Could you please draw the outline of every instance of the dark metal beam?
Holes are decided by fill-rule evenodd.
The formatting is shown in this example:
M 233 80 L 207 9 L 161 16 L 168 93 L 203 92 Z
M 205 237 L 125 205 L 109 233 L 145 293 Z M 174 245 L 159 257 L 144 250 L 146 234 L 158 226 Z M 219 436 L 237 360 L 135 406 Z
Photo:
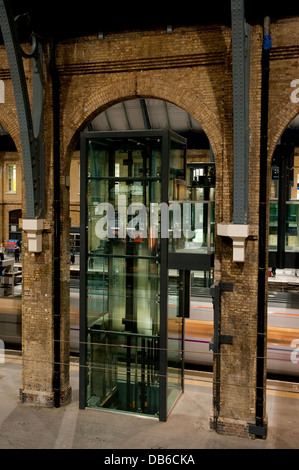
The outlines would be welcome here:
M 109 132 L 111 130 L 112 130 L 109 117 L 107 111 L 104 111 L 105 116 L 107 123 Z
M 0 135 L 3 136 L 9 135 L 5 128 L 3 127 L 1 123 L 0 124 Z
M 131 128 L 127 112 L 126 106 L 124 102 L 122 102 L 123 111 L 124 111 L 125 118 L 127 125 L 127 129 L 130 130 L 131 130 Z
M 267 208 L 268 200 L 267 195 L 268 187 L 267 182 L 268 148 L 268 114 L 269 84 L 270 60 L 271 37 L 270 34 L 270 20 L 267 16 L 264 21 L 264 31 L 261 66 L 262 70 L 261 93 L 261 120 L 260 143 L 260 155 L 259 210 L 259 236 L 258 275 L 258 287 L 257 306 L 258 310 L 257 321 L 257 360 L 256 369 L 256 426 L 263 428 L 267 427 L 264 421 L 265 403 L 266 365 L 265 359 L 267 335 L 265 318 L 267 318 L 267 283 L 266 279 L 268 266 L 267 259 L 267 242 L 268 230 L 267 221 L 268 215 Z M 254 429 L 251 432 L 260 437 Z
M 170 130 L 171 128 L 171 126 L 169 116 L 168 108 L 167 106 L 167 102 L 164 101 L 164 107 L 166 115 L 167 122 L 167 126 Z
M 244 0 L 231 0 L 232 30 L 232 51 L 233 73 L 233 108 L 234 130 L 234 196 L 233 219 L 233 224 L 246 224 L 248 215 L 248 186 L 249 164 L 249 58 L 250 26 L 245 22 L 244 13 Z
M 150 129 L 152 128 L 150 120 L 146 103 L 145 99 L 142 98 L 139 100 L 140 104 L 142 113 L 144 124 L 145 129 Z
M 17 28 L 12 13 L 9 0 L 0 0 L 0 24 L 10 69 L 11 77 L 13 85 L 19 125 L 22 149 L 25 184 L 26 208 L 26 219 L 39 218 L 43 216 L 44 204 L 44 180 L 43 127 L 43 104 L 42 65 L 41 61 L 42 57 L 42 49 L 35 36 L 33 36 L 33 47 L 30 54 L 25 54 L 21 49 L 18 37 Z M 27 58 L 31 57 L 33 60 L 33 102 L 34 118 L 32 118 L 25 74 L 23 65 L 22 56 Z
M 191 115 L 188 113 L 187 113 L 188 129 L 191 130 L 193 129 L 192 121 L 191 119 Z

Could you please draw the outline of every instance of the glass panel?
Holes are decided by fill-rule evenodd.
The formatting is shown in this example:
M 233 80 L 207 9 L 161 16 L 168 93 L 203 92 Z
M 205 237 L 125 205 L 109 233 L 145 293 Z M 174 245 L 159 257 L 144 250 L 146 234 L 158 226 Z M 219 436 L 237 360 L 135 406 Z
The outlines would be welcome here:
M 209 345 L 213 332 L 213 322 L 214 318 L 213 313 L 213 308 L 210 301 L 210 290 L 208 286 L 211 286 L 213 282 L 213 272 L 195 271 L 191 271 L 191 284 L 190 307 L 190 318 L 185 320 L 185 364 L 198 364 L 198 359 L 200 354 L 202 364 L 209 366 L 212 360 L 211 357 L 213 353 L 209 349 Z
M 182 144 L 172 139 L 170 146 L 170 158 L 169 191 L 169 200 L 185 200 L 186 196 L 186 184 L 185 177 L 186 179 L 185 170 L 185 147 L 182 147 Z
M 194 201 L 215 201 L 215 163 L 189 163 L 188 166 L 187 178 L 188 190 L 188 199 Z
M 169 412 L 182 390 L 183 347 L 182 340 L 183 319 L 182 316 L 182 303 L 183 289 L 181 272 L 174 270 L 169 270 L 169 281 L 168 304 L 168 364 L 167 387 L 167 411 Z
M 286 204 L 286 223 L 285 246 L 285 251 L 299 251 L 299 203 L 296 201 L 288 201 Z M 270 201 L 270 209 L 269 232 L 269 251 L 276 251 L 277 249 L 278 220 L 278 203 L 276 202 Z
M 278 220 L 278 204 L 279 203 L 270 201 L 270 205 L 269 234 L 269 250 L 272 251 L 277 251 L 277 240 Z
M 166 263 L 161 270 L 161 257 L 166 260 L 167 240 L 162 240 L 163 251 L 161 255 L 161 238 L 168 235 L 168 224 L 162 225 L 162 216 L 168 221 L 167 192 L 171 179 L 171 194 L 183 202 L 186 194 L 185 171 L 185 142 L 173 139 L 173 134 L 162 131 L 160 136 L 149 133 L 136 135 L 131 133 L 88 134 L 95 136 L 86 140 L 87 148 L 86 213 L 87 247 L 81 247 L 86 268 L 86 318 L 82 324 L 84 329 L 86 324 L 86 380 L 86 405 L 95 408 L 107 408 L 119 411 L 139 413 L 157 416 L 164 420 L 165 414 L 171 407 L 182 388 L 182 320 L 179 316 L 181 311 L 181 286 L 178 281 L 176 288 L 178 299 L 177 310 L 171 311 L 169 321 L 170 333 L 167 337 L 167 331 L 160 331 L 160 315 L 164 314 L 163 325 L 168 322 L 168 295 L 166 285 L 167 268 Z M 169 349 L 165 355 L 160 352 L 167 338 Z M 165 186 L 162 205 L 162 172 Z M 170 176 L 166 171 L 170 165 Z M 162 148 L 163 152 L 163 173 L 162 168 Z M 164 281 L 165 289 L 160 290 Z
M 214 251 L 215 229 L 215 205 L 214 201 L 189 202 L 181 203 L 174 201 L 170 201 L 170 208 L 169 251 L 179 253 L 210 253 Z
M 174 180 L 173 198 L 170 202 L 169 247 L 169 251 L 179 253 L 210 253 L 214 251 L 215 203 L 214 204 L 215 188 L 215 165 L 211 163 L 196 163 L 187 165 L 187 178 L 184 197 L 180 197 L 183 191 L 177 188 L 181 181 L 180 179 Z M 174 163 L 182 165 L 181 160 L 174 160 Z
M 271 177 L 270 192 L 270 198 L 273 199 L 278 198 L 279 180 L 279 167 L 277 166 L 272 166 L 271 169 L 272 179 Z
M 120 411 L 144 413 L 150 415 L 157 415 L 159 410 L 159 338 L 153 336 L 137 335 L 107 331 L 99 331 L 94 328 L 90 330 L 88 341 L 88 366 L 87 407 L 101 407 Z
M 159 368 L 160 312 L 159 298 L 160 290 L 160 244 L 158 238 L 148 231 L 149 223 L 150 203 L 161 203 L 161 141 L 156 138 L 104 140 L 96 139 L 88 141 L 87 213 L 88 219 L 87 274 L 87 405 L 91 407 L 103 407 L 120 411 L 144 413 L 154 415 L 159 414 Z
M 191 271 L 191 298 L 193 297 L 197 298 L 203 296 L 210 296 L 210 291 L 209 289 L 212 285 L 214 281 L 214 275 L 213 270 L 209 270 L 211 271 Z
M 299 202 L 291 201 L 286 203 L 286 232 L 285 247 L 285 251 L 299 251 Z

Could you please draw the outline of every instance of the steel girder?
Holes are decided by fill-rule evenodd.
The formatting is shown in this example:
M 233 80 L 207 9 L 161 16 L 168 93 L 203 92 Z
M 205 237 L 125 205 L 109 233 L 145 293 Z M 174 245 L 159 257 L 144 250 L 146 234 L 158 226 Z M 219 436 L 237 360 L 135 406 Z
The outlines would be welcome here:
M 32 37 L 32 51 L 27 55 L 21 48 L 18 37 L 16 20 L 14 20 L 9 0 L 0 0 L 0 24 L 11 74 L 17 111 L 21 141 L 25 184 L 26 208 L 26 215 L 27 219 L 42 218 L 44 210 L 44 146 L 43 123 L 43 86 L 42 63 L 42 46 L 34 35 Z M 22 57 L 33 59 L 33 114 L 31 110 L 25 74 Z
M 234 196 L 233 219 L 233 224 L 246 224 L 248 216 L 248 190 L 249 168 L 249 83 L 250 61 L 250 26 L 245 22 L 244 7 L 244 0 L 231 0 L 232 34 L 232 53 L 233 75 L 233 114 L 234 136 Z

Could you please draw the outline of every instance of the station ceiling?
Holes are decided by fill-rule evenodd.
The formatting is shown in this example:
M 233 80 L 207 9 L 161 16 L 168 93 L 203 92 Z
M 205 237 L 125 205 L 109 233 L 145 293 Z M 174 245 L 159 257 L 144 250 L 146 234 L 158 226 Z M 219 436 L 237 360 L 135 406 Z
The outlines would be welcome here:
M 36 34 L 45 39 L 53 36 L 59 40 L 84 35 L 95 34 L 102 32 L 137 29 L 138 30 L 160 28 L 169 25 L 175 26 L 188 25 L 219 24 L 231 25 L 231 0 L 205 1 L 188 1 L 182 2 L 150 0 L 146 2 L 129 0 L 120 2 L 111 1 L 91 0 L 87 2 L 64 0 L 60 1 L 56 0 L 10 0 L 13 16 L 29 14 L 30 22 L 23 20 L 20 30 L 21 40 L 26 41 L 33 30 Z M 298 1 L 290 0 L 279 2 L 260 0 L 245 0 L 245 12 L 246 20 L 251 24 L 258 23 L 262 24 L 264 16 L 269 16 L 274 19 L 289 16 L 298 15 L 299 11 Z
M 91 123 L 92 130 L 97 131 L 113 131 L 134 130 L 157 129 L 168 128 L 176 132 L 184 133 L 190 131 L 199 132 L 203 132 L 199 123 L 187 112 L 174 104 L 159 99 L 137 98 L 117 103 L 98 115 Z M 294 128 L 299 128 L 299 114 L 295 119 L 290 122 L 289 127 Z
M 167 128 L 188 138 L 191 145 L 195 146 L 195 142 L 208 147 L 208 141 L 199 123 L 187 112 L 181 108 L 171 103 L 158 99 L 148 99 L 138 98 L 117 103 L 98 115 L 91 123 L 88 127 L 89 130 L 98 131 L 116 131 L 135 130 L 158 129 L 163 129 Z
M 196 148 L 209 149 L 209 142 L 207 137 L 200 125 L 189 113 L 174 104 L 159 99 L 137 98 L 117 103 L 98 115 L 90 124 L 86 130 L 101 131 L 115 131 L 136 130 L 159 129 L 169 129 L 188 139 L 188 148 Z
M 52 36 L 57 40 L 64 40 L 75 37 L 115 31 L 154 29 L 168 26 L 197 25 L 218 24 L 231 25 L 231 0 L 186 2 L 176 3 L 172 1 L 162 1 L 135 2 L 131 1 L 123 2 L 106 2 L 91 0 L 87 2 L 81 2 L 49 0 L 42 2 L 38 0 L 10 0 L 10 4 L 14 17 L 22 15 L 19 24 L 19 32 L 21 41 L 29 41 L 32 31 L 46 41 Z M 96 117 L 91 123 L 89 128 L 95 131 L 168 128 L 187 137 L 192 147 L 196 149 L 196 143 L 192 145 L 192 140 L 200 143 L 201 148 L 206 148 L 205 135 L 200 126 L 188 113 L 174 105 L 160 100 L 148 99 L 134 99 L 114 105 Z M 246 20 L 251 24 L 257 23 L 262 24 L 264 16 L 270 16 L 271 20 L 295 15 L 299 15 L 299 2 L 288 0 L 281 2 L 259 0 L 245 0 L 245 12 Z M 6 136 L 6 130 L 0 125 L 0 136 Z M 299 128 L 299 118 L 292 123 L 292 127 Z M 0 31 L 0 42 L 3 42 Z

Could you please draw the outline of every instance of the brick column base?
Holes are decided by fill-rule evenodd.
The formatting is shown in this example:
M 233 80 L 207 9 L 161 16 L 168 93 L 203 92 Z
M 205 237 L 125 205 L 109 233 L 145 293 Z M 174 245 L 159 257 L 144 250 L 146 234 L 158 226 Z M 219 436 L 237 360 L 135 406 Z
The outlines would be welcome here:
M 212 416 L 210 419 L 210 429 L 214 430 L 219 434 L 239 437 L 252 438 L 252 439 L 259 438 L 265 439 L 267 436 L 267 420 L 263 427 L 260 428 L 255 425 L 255 423 L 250 423 L 246 421 L 235 419 L 219 417 L 215 420 Z
M 20 389 L 20 399 L 22 403 L 42 406 L 50 408 L 54 407 L 54 392 L 50 393 L 41 391 L 30 391 L 26 392 L 26 390 Z M 60 405 L 66 405 L 71 402 L 72 394 L 72 390 L 70 385 L 64 390 L 60 390 Z

